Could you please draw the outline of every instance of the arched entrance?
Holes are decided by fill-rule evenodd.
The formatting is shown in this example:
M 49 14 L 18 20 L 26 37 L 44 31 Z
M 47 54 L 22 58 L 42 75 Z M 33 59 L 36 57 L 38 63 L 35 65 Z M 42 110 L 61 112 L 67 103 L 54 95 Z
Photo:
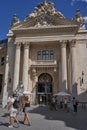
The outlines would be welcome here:
M 52 80 L 53 82 L 52 77 L 50 74 L 46 73 L 42 73 L 38 78 L 37 89 L 37 99 L 39 104 L 48 104 L 50 102 L 50 98 L 52 94 Z

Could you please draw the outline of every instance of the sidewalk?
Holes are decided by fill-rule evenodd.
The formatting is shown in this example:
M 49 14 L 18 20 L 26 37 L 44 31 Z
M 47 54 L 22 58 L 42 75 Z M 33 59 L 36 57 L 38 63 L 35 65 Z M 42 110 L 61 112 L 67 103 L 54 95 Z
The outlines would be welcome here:
M 58 111 L 51 111 L 48 106 L 31 106 L 30 115 L 29 113 L 31 121 L 31 125 L 30 128 L 27 124 L 27 121 L 25 125 L 20 123 L 20 127 L 16 128 L 16 123 L 14 123 L 14 128 L 8 128 L 9 122 L 9 114 L 7 109 L 4 109 L 0 108 L 0 129 L 5 130 L 11 129 L 15 130 L 17 129 L 22 130 L 20 129 L 25 130 L 86 130 L 87 128 L 87 109 L 84 110 L 80 107 L 77 114 L 73 113 L 72 111 L 68 112 L 68 113 L 61 109 L 58 109 Z M 23 113 L 22 113 L 18 115 L 18 118 L 20 122 L 23 120 Z

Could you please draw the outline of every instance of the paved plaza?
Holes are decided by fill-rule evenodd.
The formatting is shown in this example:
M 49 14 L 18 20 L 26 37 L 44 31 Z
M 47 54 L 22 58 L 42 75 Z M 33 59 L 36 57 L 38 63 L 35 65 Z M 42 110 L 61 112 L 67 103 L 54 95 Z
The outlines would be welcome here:
M 77 114 L 73 113 L 73 111 L 67 112 L 63 111 L 65 110 L 59 109 L 57 111 L 53 111 L 49 109 L 49 106 L 31 106 L 30 115 L 29 113 L 31 121 L 31 124 L 30 128 L 27 124 L 27 122 L 24 123 L 26 124 L 22 124 L 21 122 L 23 119 L 23 113 L 20 113 L 18 116 L 18 117 L 20 121 L 20 125 L 18 128 L 15 122 L 14 123 L 14 128 L 8 128 L 9 122 L 9 114 L 7 109 L 4 109 L 0 108 L 0 130 L 6 130 L 10 129 L 17 130 L 15 129 L 24 130 L 87 130 L 87 107 L 86 109 L 82 109 L 82 107 L 79 107 L 78 112 Z

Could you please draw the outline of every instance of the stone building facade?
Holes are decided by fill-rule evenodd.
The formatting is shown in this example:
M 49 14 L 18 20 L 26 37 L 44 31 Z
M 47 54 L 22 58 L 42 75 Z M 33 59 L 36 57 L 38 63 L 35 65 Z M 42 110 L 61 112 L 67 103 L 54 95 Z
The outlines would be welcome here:
M 13 17 L 9 31 L 7 35 L 8 39 L 7 45 L 7 49 L 6 52 L 4 47 L 6 63 L 4 67 L 3 68 L 3 76 L 2 91 L 2 95 L 3 103 L 6 99 L 6 95 L 11 94 L 16 88 L 20 81 L 22 81 L 24 86 L 24 90 L 28 92 L 31 92 L 31 100 L 32 104 L 39 103 L 40 97 L 46 102 L 48 102 L 50 98 L 51 95 L 60 91 L 65 91 L 69 93 L 73 96 L 78 96 L 79 99 L 83 101 L 83 100 L 87 101 L 87 46 L 87 29 L 86 31 L 84 20 L 79 10 L 78 9 L 74 17 L 70 20 L 64 17 L 62 13 L 56 10 L 53 3 L 44 1 L 43 3 L 39 3 L 34 9 L 34 11 L 25 18 L 22 22 L 17 18 L 16 13 Z M 0 66 L 0 74 L 2 73 L 2 69 Z M 2 53 L 2 50 L 0 50 L 0 53 Z

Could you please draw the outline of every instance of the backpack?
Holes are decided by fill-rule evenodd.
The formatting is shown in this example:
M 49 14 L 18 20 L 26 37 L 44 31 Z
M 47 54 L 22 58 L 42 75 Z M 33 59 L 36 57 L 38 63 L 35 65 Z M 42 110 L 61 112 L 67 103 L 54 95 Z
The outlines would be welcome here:
M 19 99 L 18 101 L 16 98 L 13 104 L 13 108 L 18 109 L 20 105 Z

